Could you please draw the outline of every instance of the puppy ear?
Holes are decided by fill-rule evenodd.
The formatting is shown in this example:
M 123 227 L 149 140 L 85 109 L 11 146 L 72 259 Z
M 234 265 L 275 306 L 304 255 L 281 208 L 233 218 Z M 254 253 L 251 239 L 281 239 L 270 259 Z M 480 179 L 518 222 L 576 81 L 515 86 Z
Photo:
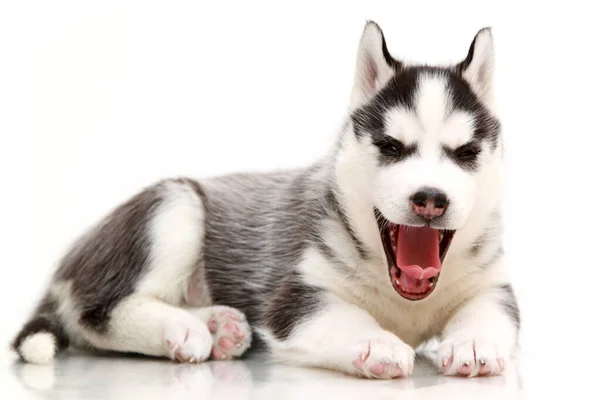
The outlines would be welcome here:
M 486 106 L 493 106 L 494 100 L 493 86 L 495 61 L 494 56 L 494 46 L 491 28 L 487 27 L 480 30 L 472 41 L 467 57 L 462 62 L 457 65 L 457 71 L 469 84 L 474 92 Z
M 365 103 L 379 90 L 386 84 L 400 66 L 399 62 L 393 59 L 388 51 L 383 33 L 379 26 L 375 22 L 369 21 L 365 27 L 360 42 L 356 62 L 355 78 L 350 105 L 351 110 L 355 110 Z

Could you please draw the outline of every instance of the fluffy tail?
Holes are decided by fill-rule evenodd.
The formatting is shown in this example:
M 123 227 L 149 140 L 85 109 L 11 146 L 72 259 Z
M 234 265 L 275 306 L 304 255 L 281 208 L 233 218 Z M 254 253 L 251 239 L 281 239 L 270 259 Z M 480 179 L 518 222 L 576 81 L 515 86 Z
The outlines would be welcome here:
M 48 303 L 42 301 L 42 303 L 32 318 L 21 330 L 13 342 L 12 347 L 20 356 L 23 361 L 38 364 L 47 364 L 52 362 L 56 353 L 68 347 L 69 340 L 57 315 L 48 307 Z

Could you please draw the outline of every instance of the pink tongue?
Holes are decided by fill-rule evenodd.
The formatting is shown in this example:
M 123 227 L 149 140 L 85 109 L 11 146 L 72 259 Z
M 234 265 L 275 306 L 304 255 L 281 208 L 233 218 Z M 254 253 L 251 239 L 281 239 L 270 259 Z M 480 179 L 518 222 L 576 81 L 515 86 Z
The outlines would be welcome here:
M 439 235 L 437 230 L 426 226 L 419 228 L 403 226 L 399 226 L 396 253 L 396 263 L 398 268 L 402 271 L 401 280 L 405 289 L 409 289 L 410 291 L 421 292 L 425 283 L 421 280 L 426 280 L 437 275 L 441 269 L 441 262 L 439 256 Z

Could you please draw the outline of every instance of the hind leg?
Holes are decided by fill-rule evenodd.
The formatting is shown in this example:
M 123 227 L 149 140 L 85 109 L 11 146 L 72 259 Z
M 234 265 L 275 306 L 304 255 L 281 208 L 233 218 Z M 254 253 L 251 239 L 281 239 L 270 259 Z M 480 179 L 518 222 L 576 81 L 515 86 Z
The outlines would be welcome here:
M 206 323 L 213 339 L 213 348 L 211 352 L 211 359 L 220 360 L 235 358 L 242 356 L 250 346 L 252 337 L 251 329 L 244 314 L 237 309 L 226 306 L 215 306 L 192 310 L 191 313 Z
M 251 329 L 243 313 L 231 307 L 217 306 L 187 310 L 166 304 L 154 299 L 138 296 L 134 296 L 118 306 L 112 314 L 108 330 L 105 334 L 87 331 L 82 335 L 91 345 L 99 349 L 161 357 L 167 357 L 178 362 L 202 362 L 211 357 L 217 361 L 239 357 L 251 346 Z
M 213 339 L 206 323 L 185 310 L 150 298 L 134 296 L 123 302 L 114 310 L 106 333 L 98 333 L 89 331 L 83 334 L 84 338 L 93 346 L 100 349 L 123 352 L 136 353 L 152 356 L 167 357 L 180 362 L 202 362 L 209 357 L 213 344 Z

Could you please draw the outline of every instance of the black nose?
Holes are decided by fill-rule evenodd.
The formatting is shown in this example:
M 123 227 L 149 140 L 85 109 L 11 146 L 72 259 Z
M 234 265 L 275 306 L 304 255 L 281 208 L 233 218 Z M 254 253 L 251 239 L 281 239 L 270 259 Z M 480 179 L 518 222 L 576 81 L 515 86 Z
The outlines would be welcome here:
M 442 192 L 433 188 L 423 188 L 410 197 L 411 204 L 415 213 L 428 219 L 431 219 L 443 215 L 449 204 L 449 198 Z

